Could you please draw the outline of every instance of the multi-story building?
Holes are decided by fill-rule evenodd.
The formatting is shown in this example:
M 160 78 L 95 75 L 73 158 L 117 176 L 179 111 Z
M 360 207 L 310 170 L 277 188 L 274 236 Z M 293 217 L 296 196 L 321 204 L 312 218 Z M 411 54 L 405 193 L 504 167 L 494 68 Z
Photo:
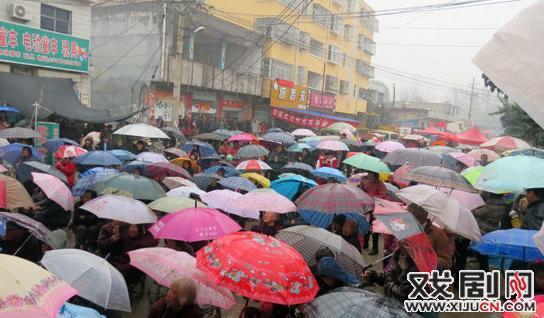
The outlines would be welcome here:
M 463 121 L 466 117 L 462 107 L 448 103 L 409 102 L 396 103 L 395 107 L 388 107 L 386 113 L 387 115 L 386 120 L 388 123 L 400 126 L 406 126 L 421 129 L 427 128 L 430 125 L 440 123 L 451 123 Z

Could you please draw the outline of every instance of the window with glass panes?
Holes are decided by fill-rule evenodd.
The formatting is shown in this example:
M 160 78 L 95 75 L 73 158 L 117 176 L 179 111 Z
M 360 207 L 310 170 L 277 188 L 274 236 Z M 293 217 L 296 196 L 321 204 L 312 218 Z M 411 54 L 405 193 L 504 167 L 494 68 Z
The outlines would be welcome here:
M 71 34 L 71 12 L 67 10 L 62 9 L 52 6 L 44 4 L 41 4 L 41 28 L 44 29 L 67 34 Z

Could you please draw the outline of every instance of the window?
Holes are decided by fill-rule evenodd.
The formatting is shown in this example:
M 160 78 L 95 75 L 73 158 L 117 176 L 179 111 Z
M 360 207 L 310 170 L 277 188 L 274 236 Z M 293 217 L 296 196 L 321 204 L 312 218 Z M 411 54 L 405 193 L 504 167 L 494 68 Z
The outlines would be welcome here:
M 315 56 L 321 58 L 323 58 L 324 52 L 324 45 L 323 43 L 313 39 L 311 39 L 310 42 L 310 53 Z
M 340 17 L 335 15 L 336 16 L 332 16 L 331 19 L 330 30 L 335 33 L 339 35 L 342 35 L 343 31 Z
M 378 32 L 379 30 L 379 21 L 375 17 L 367 15 L 365 15 L 361 17 L 361 23 L 364 27 L 372 32 Z
M 349 39 L 353 38 L 354 31 L 354 27 L 351 25 L 347 25 L 347 23 L 344 27 L 344 38 Z
M 344 95 L 348 95 L 349 93 L 349 87 L 350 85 L 348 81 L 340 80 L 340 94 Z
M 303 50 L 307 50 L 310 49 L 311 41 L 310 33 L 301 31 L 299 34 L 299 49 Z
M 312 71 L 308 71 L 307 84 L 308 87 L 313 89 L 320 90 L 321 90 L 322 82 L 322 77 L 320 74 L 311 72 Z
M 342 53 L 342 66 L 344 66 L 344 68 L 347 64 L 347 57 L 346 53 Z
M 301 85 L 306 85 L 306 72 L 304 67 L 300 66 L 297 67 L 296 80 L 296 84 Z
M 315 23 L 323 27 L 328 27 L 328 24 L 330 13 L 328 10 L 321 6 L 314 3 L 313 19 Z
M 274 79 L 282 79 L 292 81 L 292 65 L 288 64 L 272 59 L 265 59 L 263 63 L 263 73 L 266 77 Z
M 364 47 L 366 38 L 365 37 L 363 34 L 359 34 L 358 37 L 358 48 L 362 49 Z
M 293 45 L 298 45 L 298 29 L 286 23 L 281 21 L 277 21 L 273 18 L 261 18 L 259 19 L 255 19 L 255 23 L 254 28 L 256 32 L 261 33 L 267 36 L 276 41 Z
M 338 47 L 334 45 L 329 45 L 328 56 L 328 61 L 331 63 L 338 64 L 340 55 L 340 51 Z
M 338 88 L 338 78 L 334 76 L 330 75 L 326 75 L 325 80 L 325 90 L 328 91 L 333 92 L 337 92 Z
M 71 34 L 71 12 L 67 10 L 62 9 L 44 4 L 41 4 L 41 28 L 44 29 L 67 34 Z
M 369 91 L 367 89 L 360 87 L 359 86 L 358 95 L 358 99 L 368 99 L 369 95 Z
M 373 78 L 374 76 L 374 67 L 371 66 L 367 63 L 361 60 L 357 60 L 356 65 L 356 72 L 360 75 L 367 76 L 365 77 Z

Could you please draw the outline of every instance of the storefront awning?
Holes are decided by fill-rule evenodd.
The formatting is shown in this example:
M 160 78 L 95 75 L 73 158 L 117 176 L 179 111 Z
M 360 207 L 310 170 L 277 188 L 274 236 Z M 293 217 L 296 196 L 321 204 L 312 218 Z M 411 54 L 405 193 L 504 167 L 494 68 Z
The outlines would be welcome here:
M 78 120 L 93 123 L 100 123 L 125 120 L 140 112 L 133 112 L 122 114 L 114 114 L 108 110 L 101 110 L 88 108 L 81 104 L 74 90 L 74 85 L 71 79 L 37 77 L 20 75 L 5 73 L 0 73 L 0 104 L 9 105 L 15 107 L 25 116 L 30 118 L 34 115 L 35 109 L 35 103 L 39 102 L 41 106 L 39 110 L 39 119 L 43 119 L 52 114 L 56 114 L 67 119 Z
M 312 111 L 308 110 L 292 109 L 287 109 L 285 110 L 290 111 L 302 114 L 324 118 L 329 119 L 336 121 L 346 122 L 350 123 L 354 123 L 358 124 L 360 122 L 359 121 L 349 118 L 336 116 L 328 114 Z

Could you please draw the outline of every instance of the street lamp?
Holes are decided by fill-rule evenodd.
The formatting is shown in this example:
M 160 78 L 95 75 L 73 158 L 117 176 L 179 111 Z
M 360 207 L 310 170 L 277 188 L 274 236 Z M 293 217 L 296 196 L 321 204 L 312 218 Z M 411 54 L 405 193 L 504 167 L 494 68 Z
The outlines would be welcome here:
M 195 34 L 205 29 L 205 27 L 204 26 L 200 26 L 195 29 L 191 31 L 189 39 L 189 49 L 188 56 L 189 60 L 193 60 L 194 56 L 194 46 Z

